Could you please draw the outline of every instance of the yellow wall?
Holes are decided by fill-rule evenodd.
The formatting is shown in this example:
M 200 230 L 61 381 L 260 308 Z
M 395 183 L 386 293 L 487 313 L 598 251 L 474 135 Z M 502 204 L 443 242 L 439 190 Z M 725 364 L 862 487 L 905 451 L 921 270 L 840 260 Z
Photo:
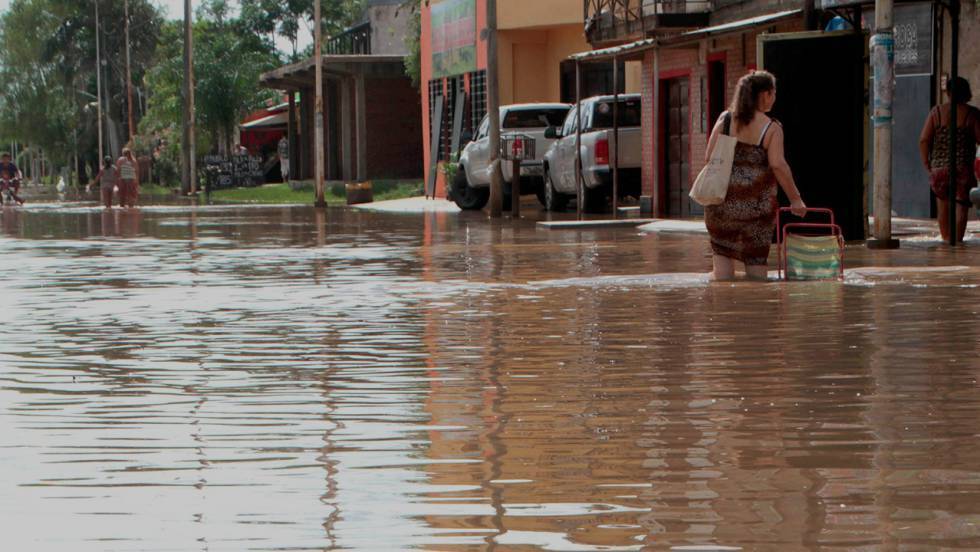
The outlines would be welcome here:
M 564 25 L 532 30 L 519 30 L 501 31 L 498 36 L 498 65 L 501 103 L 556 102 L 560 100 L 560 65 L 569 55 L 589 49 L 580 25 Z
M 625 62 L 625 93 L 642 93 L 642 61 Z
M 584 14 L 582 0 L 497 0 L 498 28 L 502 30 L 550 26 L 557 25 L 576 24 L 581 30 L 583 26 Z

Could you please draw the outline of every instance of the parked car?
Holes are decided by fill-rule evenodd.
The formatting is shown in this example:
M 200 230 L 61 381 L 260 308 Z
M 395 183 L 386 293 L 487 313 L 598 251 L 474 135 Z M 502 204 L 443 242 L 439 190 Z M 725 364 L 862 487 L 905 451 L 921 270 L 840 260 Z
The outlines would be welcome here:
M 562 123 L 571 107 L 567 104 L 557 103 L 536 103 L 508 105 L 500 107 L 501 134 L 518 133 L 530 136 L 536 140 L 536 159 L 522 162 L 520 174 L 522 193 L 535 193 L 543 204 L 543 178 L 542 161 L 543 153 L 549 149 L 552 140 L 544 137 L 546 128 Z M 490 176 L 489 117 L 485 116 L 478 128 L 477 133 L 461 152 L 452 185 L 452 198 L 459 207 L 467 210 L 483 208 L 489 199 Z M 509 194 L 510 184 L 512 180 L 512 164 L 504 162 L 502 166 L 505 194 Z
M 585 98 L 581 103 L 582 128 L 580 149 L 586 208 L 590 210 L 604 209 L 613 187 L 611 145 L 615 142 L 613 134 L 613 115 L 614 95 Z M 562 210 L 578 193 L 575 171 L 577 120 L 578 110 L 572 107 L 560 128 L 554 127 L 546 130 L 546 136 L 555 140 L 544 156 L 544 203 L 547 210 Z M 622 94 L 618 100 L 619 137 L 617 146 L 619 183 L 618 190 L 620 197 L 639 197 L 641 185 L 642 146 L 641 123 L 641 99 L 639 94 Z

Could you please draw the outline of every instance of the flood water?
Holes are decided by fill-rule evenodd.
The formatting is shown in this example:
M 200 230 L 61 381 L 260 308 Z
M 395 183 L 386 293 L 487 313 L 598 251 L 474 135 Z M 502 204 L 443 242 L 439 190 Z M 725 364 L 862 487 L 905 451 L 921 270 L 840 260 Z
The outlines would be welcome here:
M 110 214 L 82 204 L 3 210 L 0 228 L 0 542 L 9 551 L 480 550 L 658 550 L 715 543 L 750 550 L 980 550 L 980 246 L 950 249 L 929 238 L 908 238 L 897 253 L 849 247 L 844 283 L 709 283 L 702 274 L 710 265 L 706 236 L 677 234 L 642 235 L 633 228 L 557 232 L 536 229 L 533 220 L 493 223 L 473 214 L 383 214 L 298 207 L 153 207 Z

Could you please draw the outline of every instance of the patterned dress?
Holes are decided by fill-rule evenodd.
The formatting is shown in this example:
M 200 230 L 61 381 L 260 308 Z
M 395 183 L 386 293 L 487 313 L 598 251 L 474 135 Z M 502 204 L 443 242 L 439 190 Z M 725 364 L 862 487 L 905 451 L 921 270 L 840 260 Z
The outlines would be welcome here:
M 969 191 L 978 184 L 974 173 L 973 166 L 977 144 L 974 128 L 976 117 L 980 116 L 976 108 L 968 105 L 968 111 L 963 125 L 957 126 L 957 149 L 956 186 L 955 193 L 957 203 L 970 207 Z M 949 151 L 950 127 L 941 125 L 940 109 L 949 110 L 949 104 L 934 108 L 930 115 L 934 119 L 935 132 L 932 143 L 930 158 L 930 188 L 937 198 L 947 201 L 949 189 L 949 167 L 950 155 Z
M 776 178 L 769 164 L 767 150 L 762 146 L 768 127 L 757 145 L 738 142 L 735 149 L 732 173 L 726 197 L 721 204 L 705 207 L 705 219 L 713 253 L 740 261 L 748 265 L 763 265 L 767 263 L 774 230 L 776 213 L 778 208 Z M 724 133 L 729 134 L 727 127 Z

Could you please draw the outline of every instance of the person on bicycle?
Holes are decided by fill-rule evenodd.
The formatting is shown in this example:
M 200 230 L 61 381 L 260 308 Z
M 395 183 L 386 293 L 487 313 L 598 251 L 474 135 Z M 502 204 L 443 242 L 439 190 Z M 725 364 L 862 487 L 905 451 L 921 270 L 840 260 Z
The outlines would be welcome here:
M 5 186 L 14 200 L 21 204 L 25 201 L 18 196 L 22 174 L 16 165 L 12 162 L 10 153 L 4 151 L 0 156 L 0 178 L 2 178 Z

